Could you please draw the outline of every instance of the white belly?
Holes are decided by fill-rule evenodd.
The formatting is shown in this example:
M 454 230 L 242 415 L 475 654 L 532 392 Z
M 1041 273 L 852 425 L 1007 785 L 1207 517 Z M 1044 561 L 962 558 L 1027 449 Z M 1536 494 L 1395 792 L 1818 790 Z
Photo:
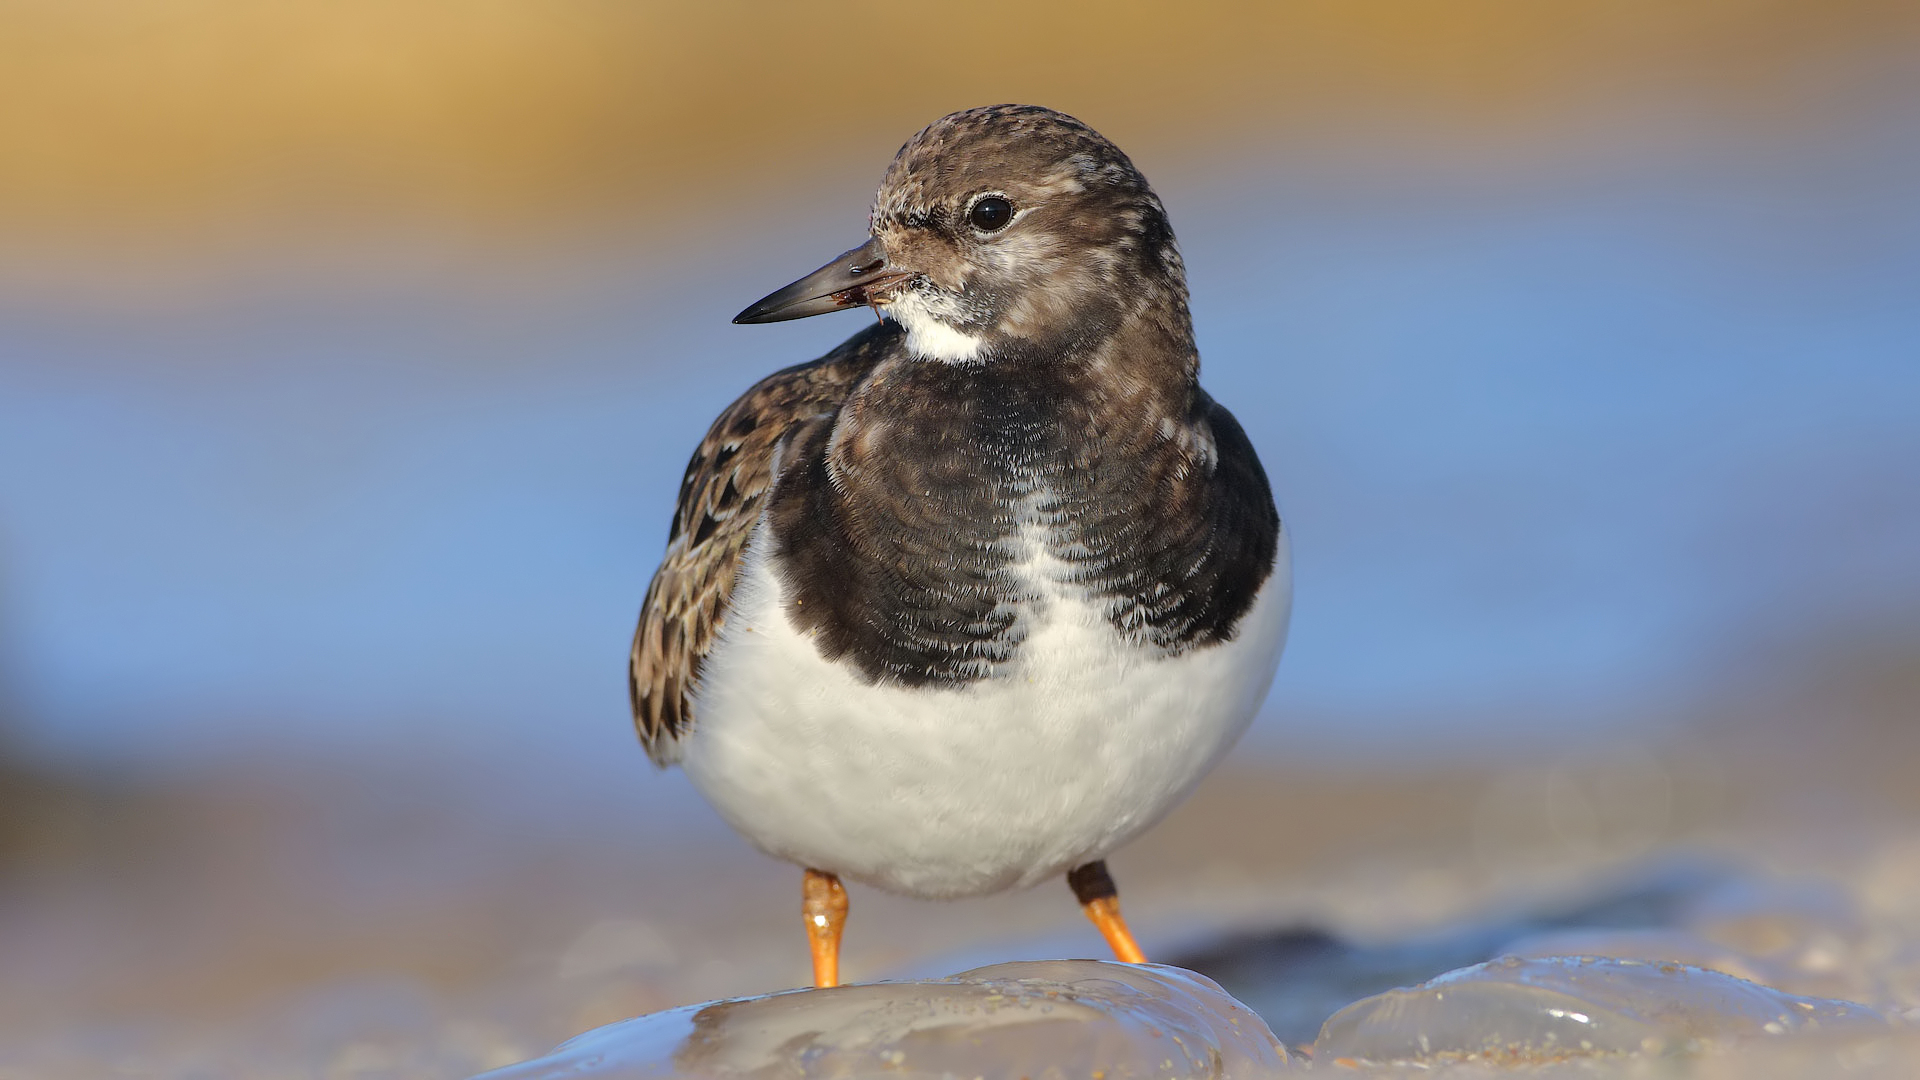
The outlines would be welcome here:
M 977 895 L 1030 885 L 1110 853 L 1164 816 L 1243 733 L 1269 688 L 1284 642 L 1291 601 L 1288 544 L 1283 531 L 1273 572 L 1232 639 L 1171 658 L 1122 641 L 1102 612 L 1040 566 L 1034 570 L 1045 591 L 1011 671 L 956 689 L 866 683 L 852 665 L 829 662 L 785 617 L 779 582 L 766 565 L 763 538 L 756 536 L 733 595 L 733 611 L 706 662 L 681 763 L 695 784 L 730 824 L 768 854 L 895 892 L 930 898 Z

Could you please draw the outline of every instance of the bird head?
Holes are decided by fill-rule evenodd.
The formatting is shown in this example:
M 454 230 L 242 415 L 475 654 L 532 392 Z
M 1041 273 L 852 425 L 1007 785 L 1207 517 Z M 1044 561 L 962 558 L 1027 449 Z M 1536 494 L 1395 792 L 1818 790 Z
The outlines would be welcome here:
M 1141 174 L 1118 148 L 1079 120 L 1036 106 L 1001 105 L 957 112 L 934 122 L 907 141 L 886 170 L 870 215 L 868 241 L 744 310 L 734 322 L 773 322 L 866 305 L 903 326 L 909 354 L 930 361 L 981 362 L 1033 350 L 1058 354 L 1095 346 L 1135 314 L 1169 308 L 1186 323 L 1184 271 L 1163 206 Z

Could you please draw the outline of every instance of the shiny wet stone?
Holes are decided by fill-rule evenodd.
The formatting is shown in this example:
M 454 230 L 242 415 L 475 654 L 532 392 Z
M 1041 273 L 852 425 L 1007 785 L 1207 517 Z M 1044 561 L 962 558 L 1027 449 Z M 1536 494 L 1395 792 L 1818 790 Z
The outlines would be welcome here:
M 862 984 L 823 990 L 800 990 L 679 1008 L 610 1025 L 570 1040 L 545 1057 L 486 1074 L 485 1080 L 543 1080 L 671 1076 L 824 1078 L 874 1075 L 996 1077 L 1091 1076 L 1111 1080 L 1153 1077 L 1263 1077 L 1289 1071 L 1289 1055 L 1260 1018 L 1201 975 L 1166 966 L 1056 959 L 1000 964 L 937 980 Z
M 1473 1057 L 1515 1064 L 1600 1055 L 1687 1053 L 1744 1040 L 1817 1032 L 1888 1033 L 1888 1021 L 1871 1007 L 1838 1000 L 1797 996 L 1717 972 L 1680 964 L 1595 957 L 1504 958 L 1448 973 L 1416 987 L 1390 991 L 1353 1003 L 1328 1019 L 1314 1045 L 1317 1060 L 1428 1061 Z
M 671 1010 L 588 1032 L 540 1059 L 489 1075 L 490 1080 L 683 1075 L 727 1077 L 944 1076 L 1254 1077 L 1307 1071 L 1366 1076 L 1446 1075 L 1665 1075 L 1674 1068 L 1743 1078 L 1812 1075 L 1766 1065 L 1782 1054 L 1806 1061 L 1884 1059 L 1898 1067 L 1919 1062 L 1920 980 L 1879 976 L 1866 966 L 1890 948 L 1867 910 L 1815 882 L 1754 876 L 1721 864 L 1683 860 L 1657 866 L 1567 904 L 1516 910 L 1395 940 L 1352 941 L 1312 928 L 1229 934 L 1170 955 L 1183 967 L 1064 960 L 1002 964 L 947 978 L 773 994 Z M 1279 1040 L 1310 1052 L 1289 1057 Z

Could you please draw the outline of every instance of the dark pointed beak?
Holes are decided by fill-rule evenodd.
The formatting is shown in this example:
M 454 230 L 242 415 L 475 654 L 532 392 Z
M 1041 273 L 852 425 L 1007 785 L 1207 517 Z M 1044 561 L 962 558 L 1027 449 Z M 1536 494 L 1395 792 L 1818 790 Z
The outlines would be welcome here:
M 797 319 L 877 302 L 883 289 L 915 276 L 890 267 L 878 237 L 844 253 L 809 275 L 763 298 L 738 314 L 732 321 L 737 324 L 776 322 Z

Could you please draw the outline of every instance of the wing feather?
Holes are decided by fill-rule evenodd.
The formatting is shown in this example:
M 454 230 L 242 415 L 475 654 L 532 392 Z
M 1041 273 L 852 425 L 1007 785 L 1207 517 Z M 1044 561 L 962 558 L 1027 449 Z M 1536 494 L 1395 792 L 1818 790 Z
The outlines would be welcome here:
M 822 359 L 777 372 L 760 381 L 720 414 L 691 458 L 682 483 L 664 557 L 647 590 L 631 650 L 629 670 L 630 701 L 638 734 L 651 759 L 663 766 L 677 760 L 680 743 L 695 722 L 692 699 L 704 661 L 722 627 L 739 566 L 766 505 L 781 447 L 809 424 L 830 423 L 851 391 L 900 339 L 899 329 L 889 322 L 860 333 Z

